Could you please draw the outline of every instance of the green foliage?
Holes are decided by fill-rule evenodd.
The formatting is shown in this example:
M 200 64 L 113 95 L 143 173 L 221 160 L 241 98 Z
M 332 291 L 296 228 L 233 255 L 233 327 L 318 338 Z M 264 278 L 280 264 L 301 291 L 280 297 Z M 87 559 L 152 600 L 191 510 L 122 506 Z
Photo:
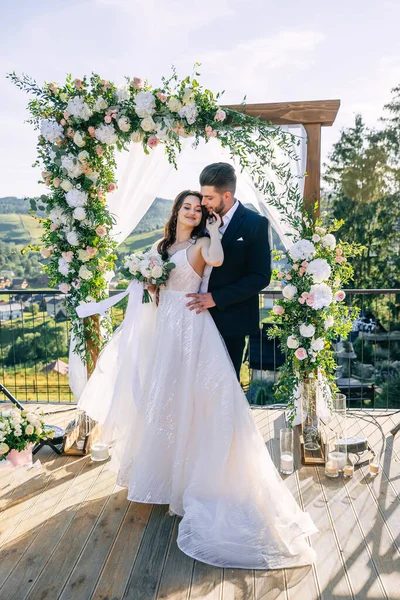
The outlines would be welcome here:
M 393 408 L 400 408 L 400 373 L 394 377 L 389 378 L 383 385 L 379 394 L 377 398 L 377 406 L 387 406 Z
M 252 380 L 250 384 L 249 388 L 246 394 L 247 399 L 250 404 L 259 405 L 263 405 L 272 404 L 276 402 L 274 391 L 274 383 L 270 381 L 260 379 L 258 380 Z
M 5 357 L 4 362 L 4 366 L 12 366 L 15 364 L 24 364 L 28 365 L 35 362 L 42 361 L 55 360 L 68 355 L 68 344 L 66 327 L 61 324 L 57 325 L 50 322 L 46 322 L 39 325 L 34 331 L 27 333 L 21 331 L 16 334 L 16 338 Z

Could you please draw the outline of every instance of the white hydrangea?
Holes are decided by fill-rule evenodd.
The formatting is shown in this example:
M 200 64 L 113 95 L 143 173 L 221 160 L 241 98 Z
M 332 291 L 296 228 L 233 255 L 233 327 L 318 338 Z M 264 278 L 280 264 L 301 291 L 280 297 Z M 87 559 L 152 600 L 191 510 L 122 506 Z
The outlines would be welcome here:
M 113 145 L 118 141 L 118 136 L 112 124 L 108 125 L 102 123 L 95 131 L 95 137 L 102 143 L 109 145 Z
M 122 85 L 117 88 L 116 93 L 116 97 L 117 95 L 118 102 L 128 101 L 130 99 L 131 93 L 128 87 Z
M 198 110 L 197 105 L 193 102 L 188 104 L 187 104 L 181 108 L 178 112 L 179 116 L 182 118 L 186 118 L 188 124 L 194 124 L 197 118 L 198 114 Z
M 149 91 L 140 91 L 136 96 L 134 101 L 135 105 L 135 111 L 137 115 L 141 118 L 145 118 L 150 116 L 154 114 L 156 102 L 153 93 Z
M 43 119 L 40 124 L 40 132 L 44 139 L 49 142 L 54 143 L 58 140 L 64 137 L 63 132 L 64 131 L 63 127 L 54 120 L 47 119 Z
M 67 276 L 70 270 L 69 264 L 65 261 L 65 259 L 61 257 L 58 262 L 58 270 L 62 275 Z
M 66 193 L 66 202 L 71 208 L 82 207 L 86 205 L 88 198 L 88 194 L 81 190 L 75 188 Z
M 308 325 L 307 326 L 304 322 L 303 324 L 301 324 L 299 329 L 301 336 L 309 338 L 313 337 L 315 333 L 315 328 L 312 324 Z
M 62 209 L 62 208 L 57 206 L 51 209 L 48 216 L 52 223 L 56 225 L 64 225 L 68 223 L 68 215 Z
M 93 113 L 89 107 L 80 96 L 77 96 L 71 99 L 70 99 L 67 105 L 66 109 L 73 117 L 82 119 L 86 121 L 91 117 Z
M 92 277 L 93 273 L 84 265 L 83 264 L 80 268 L 78 273 L 80 278 L 86 280 L 90 280 Z
M 318 310 L 328 306 L 332 303 L 333 296 L 331 287 L 325 283 L 320 283 L 311 286 L 310 290 L 310 294 L 312 294 L 313 298 L 312 308 Z
M 289 250 L 289 254 L 293 261 L 300 261 L 309 260 L 313 258 L 316 252 L 314 244 L 308 240 L 301 239 L 294 243 Z
M 68 242 L 71 246 L 78 246 L 79 244 L 79 239 L 78 235 L 76 231 L 73 230 L 66 233 L 66 238 Z
M 331 274 L 331 267 L 325 259 L 313 259 L 309 264 L 307 268 L 307 273 L 311 275 L 314 283 L 321 283 L 324 281 L 328 280 Z
M 94 106 L 94 111 L 96 112 L 100 112 L 107 109 L 108 107 L 107 101 L 104 98 L 100 97 L 98 98 L 97 98 L 95 103 Z
M 86 219 L 86 213 L 85 209 L 81 206 L 79 206 L 75 208 L 73 212 L 73 216 L 75 220 L 82 221 Z
M 69 177 L 74 179 L 82 175 L 83 171 L 80 162 L 76 158 L 76 157 L 71 154 L 66 154 L 61 159 L 61 164 L 62 168 L 66 169 Z
M 122 116 L 118 121 L 118 126 L 122 132 L 127 132 L 130 130 L 131 126 L 129 119 L 125 116 Z

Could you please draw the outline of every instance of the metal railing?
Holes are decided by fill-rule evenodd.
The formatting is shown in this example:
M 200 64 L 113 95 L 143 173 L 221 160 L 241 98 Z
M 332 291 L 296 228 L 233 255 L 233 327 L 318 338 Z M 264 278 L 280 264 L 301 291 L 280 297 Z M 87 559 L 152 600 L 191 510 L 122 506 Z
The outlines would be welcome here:
M 7 387 L 18 400 L 34 402 L 76 402 L 68 385 L 68 355 L 70 326 L 63 310 L 63 294 L 54 290 L 0 290 L 0 382 Z M 347 395 L 349 406 L 356 408 L 400 408 L 400 289 L 384 290 L 369 290 L 347 289 L 346 300 L 349 306 L 358 306 L 361 316 L 347 340 L 338 340 L 336 345 L 337 385 Z M 241 375 L 242 384 L 251 404 L 274 404 L 273 385 L 278 376 L 278 370 L 284 359 L 277 340 L 268 340 L 267 333 L 270 326 L 269 312 L 275 300 L 282 297 L 281 291 L 267 290 L 260 293 L 260 332 L 258 336 L 252 336 L 248 339 Z M 119 325 L 124 316 L 124 300 L 111 310 L 114 326 Z

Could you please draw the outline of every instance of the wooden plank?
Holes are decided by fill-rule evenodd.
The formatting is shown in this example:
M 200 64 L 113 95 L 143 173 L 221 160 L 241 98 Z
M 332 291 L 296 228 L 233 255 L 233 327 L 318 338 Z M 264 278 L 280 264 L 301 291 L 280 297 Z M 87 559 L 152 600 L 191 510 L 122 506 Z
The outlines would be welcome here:
M 188 600 L 220 600 L 222 583 L 223 569 L 216 567 L 197 561 L 195 562 L 190 593 Z
M 174 526 L 168 550 L 164 568 L 161 578 L 161 583 L 157 595 L 157 600 L 186 600 L 190 589 L 194 565 L 195 561 L 180 550 L 177 545 L 177 538 L 180 519 L 177 517 L 174 518 Z
M 152 508 L 151 504 L 132 503 L 129 506 L 118 534 L 110 551 L 105 565 L 100 576 L 92 596 L 90 600 L 106 600 L 116 598 L 122 598 L 128 582 L 130 574 L 134 565 L 151 512 Z
M 49 533 L 52 537 L 51 542 L 46 548 L 46 556 L 47 560 L 39 573 L 36 573 L 36 578 L 26 598 L 30 600 L 37 600 L 37 598 L 53 600 L 59 596 L 73 569 L 80 551 L 88 538 L 102 511 L 115 484 L 115 475 L 105 469 L 105 463 L 92 468 L 92 478 L 87 482 L 83 497 L 79 496 L 77 504 L 70 498 L 70 506 L 55 516 L 49 523 Z M 40 560 L 40 550 L 38 546 L 37 551 Z M 80 486 L 75 494 L 80 492 Z M 88 467 L 94 464 L 89 462 Z M 49 549 L 51 553 L 48 559 Z
M 116 537 L 129 505 L 126 488 L 118 491 L 114 491 L 109 498 L 101 515 L 90 535 L 83 547 L 77 562 L 58 600 L 85 600 L 91 597 L 110 550 Z
M 222 587 L 222 596 L 223 600 L 255 600 L 255 580 L 254 571 L 243 569 L 224 569 Z
M 254 117 L 258 117 L 263 120 L 269 121 L 276 125 L 291 124 L 313 124 L 318 123 L 324 126 L 331 126 L 334 122 L 340 106 L 340 100 L 332 100 L 307 101 L 293 102 L 270 103 L 252 104 L 246 104 L 244 113 Z M 243 112 L 244 105 L 227 105 L 226 108 Z
M 307 124 L 305 127 L 307 134 L 307 164 L 306 169 L 307 175 L 305 179 L 304 194 L 304 201 L 305 205 L 309 210 L 313 210 L 315 202 L 318 202 L 318 206 L 314 213 L 315 217 L 319 217 L 320 209 L 319 205 L 320 201 L 321 177 L 321 124 Z
M 151 600 L 156 598 L 165 559 L 170 544 L 170 540 L 174 523 L 174 519 L 168 513 L 168 506 L 162 505 L 154 505 L 143 537 L 142 542 L 125 591 L 123 598 L 139 600 Z

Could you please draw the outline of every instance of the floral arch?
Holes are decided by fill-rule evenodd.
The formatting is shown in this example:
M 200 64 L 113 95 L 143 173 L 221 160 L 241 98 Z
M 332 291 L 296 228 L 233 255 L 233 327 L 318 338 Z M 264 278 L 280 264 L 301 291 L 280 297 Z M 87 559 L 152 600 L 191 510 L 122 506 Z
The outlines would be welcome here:
M 176 158 L 181 149 L 182 138 L 192 136 L 194 145 L 214 137 L 238 160 L 240 167 L 247 170 L 256 186 L 267 198 L 270 204 L 283 209 L 283 197 L 265 175 L 265 165 L 269 166 L 285 189 L 285 199 L 289 198 L 292 210 L 299 210 L 303 202 L 287 164 L 276 163 L 274 149 L 277 145 L 286 153 L 288 160 L 293 158 L 293 136 L 281 128 L 282 124 L 304 124 L 308 138 L 307 175 L 304 195 L 310 214 L 318 212 L 320 168 L 320 144 L 321 126 L 333 124 L 340 101 L 228 106 L 221 107 L 219 103 L 221 96 L 203 88 L 193 76 L 180 80 L 174 70 L 170 78 L 163 78 L 160 87 L 153 87 L 138 78 L 126 78 L 126 84 L 119 87 L 96 74 L 79 80 L 68 76 L 64 84 L 46 83 L 41 87 L 28 76 L 19 77 L 14 73 L 7 75 L 15 85 L 33 96 L 28 105 L 32 117 L 29 121 L 40 131 L 37 147 L 38 157 L 35 164 L 43 167 L 42 180 L 49 190 L 37 202 L 31 201 L 33 210 L 45 210 L 42 256 L 48 259 L 46 269 L 52 285 L 67 293 L 67 309 L 76 341 L 76 351 L 92 369 L 101 344 L 98 317 L 89 317 L 84 322 L 76 316 L 76 307 L 83 301 L 104 299 L 107 295 L 106 273 L 113 270 L 116 245 L 110 234 L 113 224 L 113 218 L 105 198 L 117 188 L 115 151 L 127 150 L 131 142 L 141 144 L 144 152 L 149 153 L 162 143 L 169 162 L 176 165 Z

